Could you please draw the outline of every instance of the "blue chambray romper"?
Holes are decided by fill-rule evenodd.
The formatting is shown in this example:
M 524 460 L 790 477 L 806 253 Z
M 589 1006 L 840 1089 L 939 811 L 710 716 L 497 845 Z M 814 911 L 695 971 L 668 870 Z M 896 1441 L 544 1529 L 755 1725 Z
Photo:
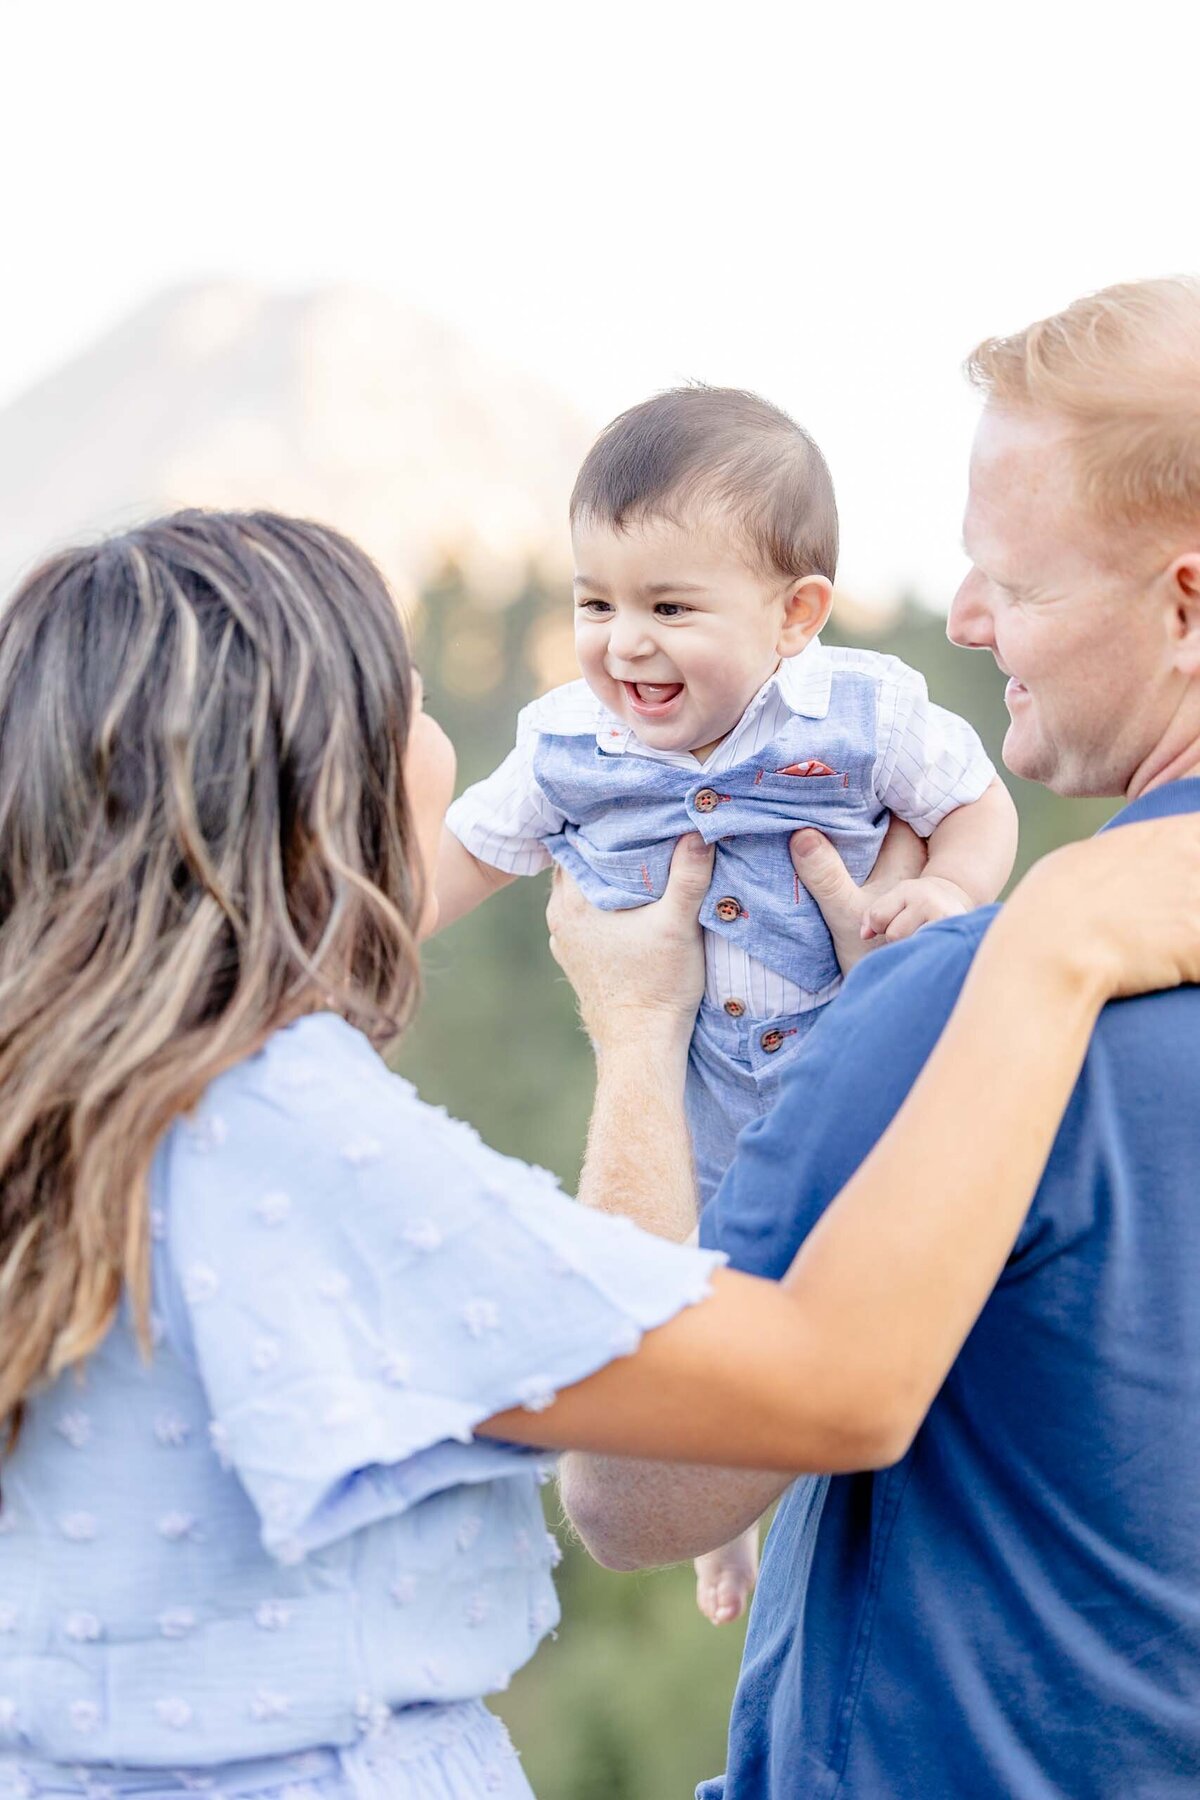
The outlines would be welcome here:
M 330 1013 L 302 1018 L 213 1083 L 195 1115 L 170 1129 L 152 1173 L 154 1356 L 142 1359 L 125 1309 L 80 1374 L 70 1373 L 31 1397 L 20 1437 L 0 1468 L 0 1795 L 98 1800 L 203 1794 L 292 1800 L 529 1800 L 530 1791 L 500 1723 L 481 1704 L 526 1661 L 559 1617 L 538 1491 L 544 1456 L 471 1436 L 476 1423 L 513 1404 L 545 1405 L 557 1390 L 636 1348 L 642 1334 L 705 1295 L 716 1256 L 675 1246 L 565 1200 L 547 1174 L 498 1155 L 391 1074 L 361 1034 Z

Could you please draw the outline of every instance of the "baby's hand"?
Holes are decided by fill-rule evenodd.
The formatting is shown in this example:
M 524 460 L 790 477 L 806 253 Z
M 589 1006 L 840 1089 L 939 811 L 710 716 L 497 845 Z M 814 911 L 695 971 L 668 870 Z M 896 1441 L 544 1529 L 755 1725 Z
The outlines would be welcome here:
M 924 924 L 973 910 L 975 903 L 963 889 L 944 877 L 928 875 L 899 882 L 874 900 L 865 911 L 860 934 L 865 941 L 883 937 L 889 942 L 897 942 L 910 936 Z

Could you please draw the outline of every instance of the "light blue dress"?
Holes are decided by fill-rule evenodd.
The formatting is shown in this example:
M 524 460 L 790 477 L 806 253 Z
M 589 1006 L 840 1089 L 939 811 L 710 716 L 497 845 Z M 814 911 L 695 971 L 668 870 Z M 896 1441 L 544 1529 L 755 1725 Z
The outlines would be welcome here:
M 565 1200 L 550 1176 L 489 1151 L 470 1130 L 422 1103 L 345 1021 L 322 1013 L 301 1019 L 212 1085 L 195 1115 L 169 1131 L 152 1169 L 154 1357 L 144 1362 L 124 1312 L 81 1374 L 66 1376 L 31 1400 L 16 1449 L 0 1462 L 0 1795 L 254 1794 L 289 1800 L 465 1800 L 530 1793 L 501 1726 L 480 1703 L 526 1661 L 558 1617 L 538 1487 L 549 1466 L 544 1455 L 471 1437 L 477 1423 L 510 1405 L 545 1406 L 557 1390 L 636 1348 L 643 1333 L 705 1295 L 716 1256 L 671 1245 Z

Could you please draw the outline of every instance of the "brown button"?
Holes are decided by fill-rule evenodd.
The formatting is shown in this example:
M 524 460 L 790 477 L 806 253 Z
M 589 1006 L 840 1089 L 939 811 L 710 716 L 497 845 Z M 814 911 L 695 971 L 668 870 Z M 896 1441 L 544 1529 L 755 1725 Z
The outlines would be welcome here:
M 717 918 L 724 922 L 731 922 L 742 916 L 742 908 L 739 900 L 729 895 L 716 902 L 714 910 Z
M 717 806 L 720 798 L 716 791 L 710 788 L 705 788 L 698 791 L 694 798 L 695 809 L 704 813 L 712 812 Z
M 745 1004 L 736 998 L 729 998 L 723 1005 L 723 1009 L 730 1017 L 737 1018 L 743 1016 L 746 1010 Z
M 783 1032 L 777 1029 L 771 1029 L 763 1033 L 760 1041 L 763 1051 L 770 1054 L 778 1051 L 782 1044 L 784 1036 Z

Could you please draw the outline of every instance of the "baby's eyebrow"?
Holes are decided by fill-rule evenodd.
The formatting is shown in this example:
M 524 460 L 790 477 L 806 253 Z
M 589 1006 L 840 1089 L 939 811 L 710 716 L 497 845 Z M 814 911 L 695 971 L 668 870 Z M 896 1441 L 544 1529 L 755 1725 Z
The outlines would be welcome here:
M 647 596 L 652 597 L 670 593 L 702 593 L 707 591 L 702 585 L 683 581 L 663 581 L 644 585 L 641 591 Z
M 573 586 L 586 588 L 601 592 L 605 591 L 604 584 L 583 574 L 577 574 L 573 579 Z

